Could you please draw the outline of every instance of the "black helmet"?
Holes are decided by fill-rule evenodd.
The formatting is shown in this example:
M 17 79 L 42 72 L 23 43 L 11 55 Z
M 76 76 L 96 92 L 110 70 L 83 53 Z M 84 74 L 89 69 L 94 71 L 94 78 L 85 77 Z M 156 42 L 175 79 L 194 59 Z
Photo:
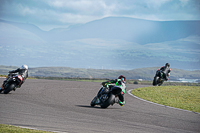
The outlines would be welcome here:
M 123 82 L 124 81 L 126 80 L 125 76 L 121 75 L 117 78 L 120 79 L 124 78 Z
M 170 65 L 171 64 L 167 63 L 165 64 L 166 68 L 167 66 L 170 67 Z

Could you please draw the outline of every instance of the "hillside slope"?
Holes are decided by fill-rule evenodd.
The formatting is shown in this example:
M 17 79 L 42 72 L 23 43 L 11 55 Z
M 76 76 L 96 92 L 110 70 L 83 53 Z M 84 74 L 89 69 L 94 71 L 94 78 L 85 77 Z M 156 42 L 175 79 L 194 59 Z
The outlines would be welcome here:
M 76 68 L 89 68 L 100 69 L 104 68 L 109 69 L 133 69 L 137 68 L 161 66 L 168 62 L 175 68 L 188 69 L 199 69 L 200 63 L 200 21 L 152 21 L 121 17 L 108 17 L 81 25 L 68 28 L 55 29 L 50 31 L 43 31 L 33 24 L 25 23 L 19 23 L 0 20 L 0 55 L 1 65 L 10 65 L 19 66 L 25 63 L 32 67 L 53 66 L 62 66 Z
M 29 68 L 29 76 L 49 77 L 59 77 L 78 78 L 103 78 L 114 79 L 118 77 L 118 76 L 122 74 L 122 75 L 126 76 L 127 79 L 137 79 L 152 80 L 154 76 L 157 69 L 159 69 L 159 67 L 143 68 L 136 69 L 130 70 L 119 70 L 99 69 L 88 69 L 78 68 L 60 67 L 40 67 L 36 68 Z M 171 80 L 178 80 L 179 78 L 194 79 L 200 79 L 200 70 L 193 71 L 189 71 L 178 69 L 176 69 L 172 68 L 170 79 Z M 17 67 L 11 66 L 0 66 L 0 74 L 2 74 L 7 75 L 8 71 L 15 69 L 17 69 Z

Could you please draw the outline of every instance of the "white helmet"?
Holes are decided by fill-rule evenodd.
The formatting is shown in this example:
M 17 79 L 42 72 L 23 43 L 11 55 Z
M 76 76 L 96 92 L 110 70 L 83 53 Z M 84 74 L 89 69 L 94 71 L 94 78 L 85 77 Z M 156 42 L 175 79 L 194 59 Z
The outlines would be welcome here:
M 22 69 L 27 69 L 28 71 L 28 66 L 26 65 L 22 65 Z

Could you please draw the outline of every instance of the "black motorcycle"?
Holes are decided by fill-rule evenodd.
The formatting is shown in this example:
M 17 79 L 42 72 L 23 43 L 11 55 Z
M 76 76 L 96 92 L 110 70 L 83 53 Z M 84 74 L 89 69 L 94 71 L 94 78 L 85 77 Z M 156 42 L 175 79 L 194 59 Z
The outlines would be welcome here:
M 23 81 L 23 77 L 20 75 L 15 74 L 11 73 L 9 73 L 7 78 L 6 79 L 6 80 L 3 85 L 4 89 L 0 91 L 3 91 L 4 94 L 8 94 L 10 91 L 14 90 L 15 91 L 17 87 L 21 85 Z
M 165 79 L 165 78 L 163 77 L 167 75 L 161 71 L 157 71 L 153 81 L 153 86 L 160 86 L 164 83 Z
M 117 86 L 109 85 L 109 88 L 104 87 L 102 86 L 99 91 L 97 95 L 98 96 L 95 96 L 93 100 L 92 100 L 90 105 L 93 107 L 96 105 L 100 105 L 101 108 L 106 108 L 111 105 L 112 105 L 118 101 L 117 98 L 118 98 L 118 94 L 120 94 L 122 90 L 121 88 Z

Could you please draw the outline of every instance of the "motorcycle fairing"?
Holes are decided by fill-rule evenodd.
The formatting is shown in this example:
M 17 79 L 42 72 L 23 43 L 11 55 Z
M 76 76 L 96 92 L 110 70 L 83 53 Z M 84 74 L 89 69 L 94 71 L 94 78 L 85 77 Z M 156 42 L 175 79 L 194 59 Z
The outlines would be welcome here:
M 22 83 L 23 79 L 24 78 L 20 75 L 16 75 L 11 78 L 12 79 L 14 80 L 12 81 L 17 81 L 17 84 L 20 85 Z

